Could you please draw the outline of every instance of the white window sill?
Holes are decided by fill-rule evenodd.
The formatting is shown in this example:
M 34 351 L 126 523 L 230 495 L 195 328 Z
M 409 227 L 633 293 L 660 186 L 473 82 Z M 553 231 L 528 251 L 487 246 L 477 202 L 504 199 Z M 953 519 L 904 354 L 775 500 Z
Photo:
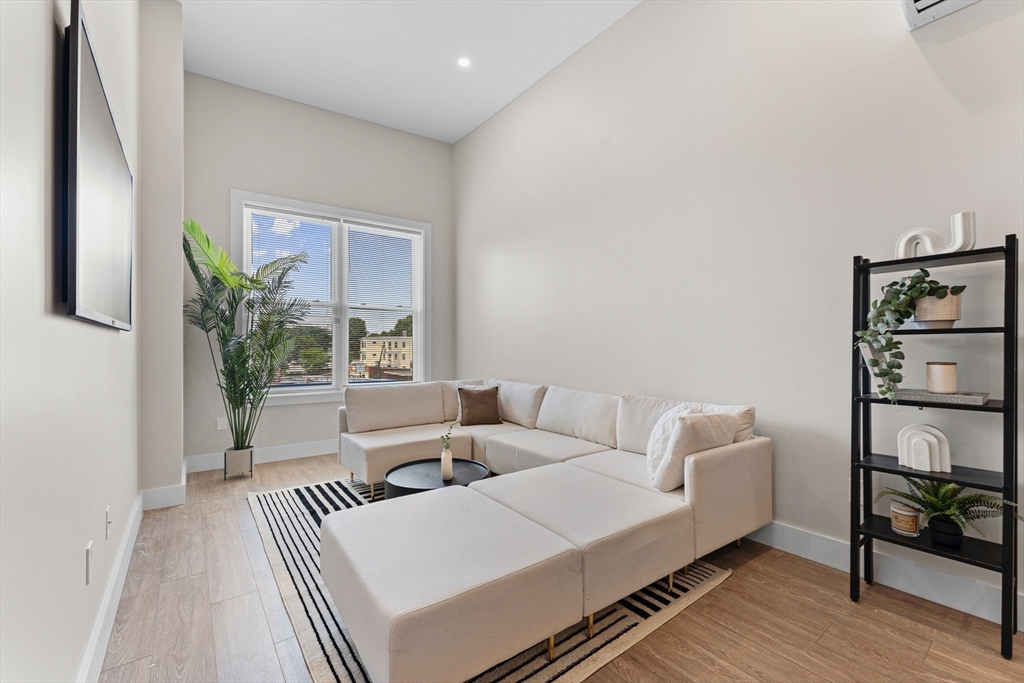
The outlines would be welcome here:
M 329 390 L 307 391 L 291 391 L 275 393 L 270 393 L 264 405 L 268 407 L 290 405 L 296 405 L 316 403 L 336 403 L 340 405 L 344 403 L 344 389 L 331 389 Z

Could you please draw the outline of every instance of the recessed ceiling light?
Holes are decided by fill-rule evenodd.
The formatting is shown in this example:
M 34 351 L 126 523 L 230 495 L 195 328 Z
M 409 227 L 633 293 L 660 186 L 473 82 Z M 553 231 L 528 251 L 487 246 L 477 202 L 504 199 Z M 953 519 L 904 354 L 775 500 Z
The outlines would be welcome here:
M 467 57 L 462 57 L 457 62 L 459 66 L 463 67 L 467 67 L 470 65 L 470 61 Z

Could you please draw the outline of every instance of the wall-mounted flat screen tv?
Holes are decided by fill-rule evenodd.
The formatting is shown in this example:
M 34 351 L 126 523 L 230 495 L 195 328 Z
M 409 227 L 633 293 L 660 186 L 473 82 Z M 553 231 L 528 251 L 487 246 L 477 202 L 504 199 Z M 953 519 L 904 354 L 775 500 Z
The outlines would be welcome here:
M 131 330 L 132 316 L 133 179 L 105 89 L 80 1 L 72 0 L 70 24 L 65 34 L 66 96 L 66 178 L 64 202 L 65 219 L 64 250 L 65 263 L 63 287 L 68 315 L 82 320 L 123 330 Z

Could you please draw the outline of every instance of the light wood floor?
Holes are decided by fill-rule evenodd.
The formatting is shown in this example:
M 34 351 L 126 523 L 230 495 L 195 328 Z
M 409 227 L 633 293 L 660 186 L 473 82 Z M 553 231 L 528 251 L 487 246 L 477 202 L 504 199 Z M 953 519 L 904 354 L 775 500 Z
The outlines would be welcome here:
M 724 548 L 706 559 L 733 572 L 732 578 L 591 677 L 588 683 L 629 683 L 642 681 L 717 682 L 734 681 L 796 683 L 827 681 L 841 683 L 948 681 L 1021 683 L 1024 679 L 1024 634 L 1017 634 L 1013 662 L 998 655 L 999 630 L 996 625 L 879 585 L 864 588 L 860 603 L 849 602 L 846 574 L 755 543 L 745 542 L 741 548 Z M 252 478 L 223 481 L 221 471 L 188 474 L 187 503 L 175 508 L 146 512 L 138 534 L 100 681 L 309 681 L 308 674 L 245 497 L 249 491 L 270 490 L 348 476 L 333 455 L 258 465 Z

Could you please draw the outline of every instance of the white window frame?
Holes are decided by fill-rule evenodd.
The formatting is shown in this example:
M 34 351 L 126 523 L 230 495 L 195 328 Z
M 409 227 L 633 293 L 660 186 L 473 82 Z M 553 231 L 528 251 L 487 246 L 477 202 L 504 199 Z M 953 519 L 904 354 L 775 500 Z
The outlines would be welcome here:
M 429 223 L 392 217 L 241 190 L 231 189 L 231 254 L 234 261 L 248 273 L 251 269 L 251 249 L 250 216 L 253 209 L 292 216 L 297 214 L 332 225 L 332 243 L 331 266 L 333 286 L 333 313 L 330 318 L 312 317 L 308 320 L 314 324 L 332 324 L 335 328 L 333 339 L 333 357 L 334 379 L 331 386 L 314 389 L 303 387 L 272 387 L 267 399 L 267 406 L 328 402 L 342 403 L 348 382 L 349 350 L 348 327 L 349 311 L 355 309 L 410 311 L 402 307 L 349 305 L 347 297 L 348 265 L 348 236 L 350 228 L 391 233 L 404 232 L 420 236 L 413 243 L 412 273 L 413 303 L 411 312 L 413 316 L 413 382 L 430 381 L 430 281 L 431 227 Z

